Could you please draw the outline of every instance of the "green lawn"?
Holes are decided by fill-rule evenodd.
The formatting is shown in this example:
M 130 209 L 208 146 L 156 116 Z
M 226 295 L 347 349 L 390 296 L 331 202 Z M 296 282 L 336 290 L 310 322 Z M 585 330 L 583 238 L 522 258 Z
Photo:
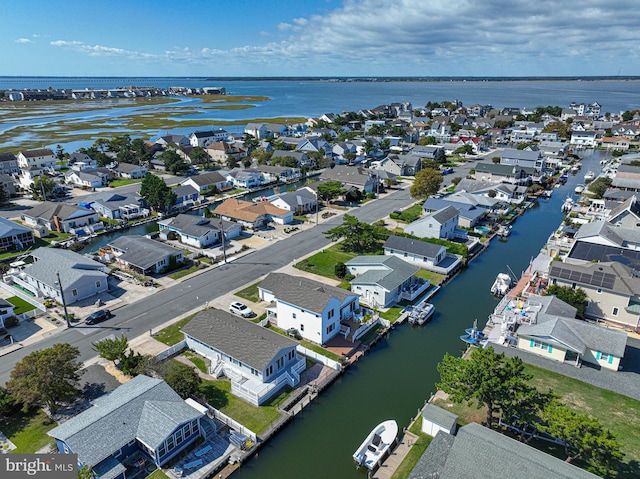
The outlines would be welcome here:
M 3 422 L 1 427 L 2 432 L 18 447 L 12 452 L 17 454 L 34 453 L 49 444 L 54 444 L 54 439 L 46 434 L 50 430 L 58 425 L 46 415 L 42 410 L 38 409 L 27 413 L 19 413 Z
M 439 285 L 446 277 L 445 275 L 423 269 L 420 269 L 415 276 L 421 278 L 429 280 L 432 285 Z
M 196 272 L 200 270 L 200 266 L 193 265 L 190 267 L 181 269 L 168 274 L 167 276 L 172 279 L 176 280 Z
M 410 223 L 416 220 L 421 216 L 422 212 L 422 207 L 420 203 L 416 203 L 416 204 L 402 211 L 402 212 L 397 219 L 406 223 Z
M 109 186 L 114 188 L 131 184 L 140 183 L 142 182 L 142 179 L 130 179 L 122 178 L 120 179 L 114 180 L 109 183 Z
M 200 390 L 202 394 L 206 397 L 209 404 L 235 420 L 239 422 L 259 436 L 267 430 L 272 422 L 278 419 L 282 415 L 276 408 L 288 395 L 291 392 L 283 390 L 278 396 L 274 398 L 266 405 L 258 407 L 254 406 L 243 400 L 231 394 L 231 383 L 227 380 L 221 380 L 211 381 L 203 380 Z
M 377 337 L 379 330 L 383 328 L 382 324 L 377 324 L 377 325 L 365 333 L 360 339 L 361 342 L 365 344 L 369 344 Z
M 236 296 L 255 303 L 260 301 L 258 286 L 261 282 L 256 282 L 246 288 L 235 293 Z
M 14 314 L 17 315 L 36 309 L 36 307 L 27 301 L 17 296 L 13 296 L 8 298 L 7 297 L 7 301 L 15 306 L 14 310 Z
M 156 469 L 156 470 L 146 477 L 146 479 L 170 479 L 162 470 L 158 469 Z
M 380 316 L 385 319 L 389 321 L 394 322 L 398 319 L 403 308 L 398 306 L 397 306 L 389 308 L 387 311 L 381 312 L 380 311 Z
M 340 251 L 340 245 L 334 245 L 316 254 L 301 261 L 294 265 L 296 268 L 330 278 L 335 280 L 335 265 L 340 262 L 345 263 L 356 256 L 357 254 Z
M 181 330 L 195 315 L 195 314 L 187 317 L 165 328 L 154 335 L 155 339 L 169 346 L 172 346 L 178 343 L 184 339 L 184 336 Z
M 417 435 L 418 438 L 392 476 L 391 479 L 406 479 L 413 469 L 422 455 L 429 445 L 433 438 L 421 432 L 422 422 L 422 418 L 420 415 L 417 420 L 410 426 L 409 431 Z
M 205 363 L 204 359 L 198 356 L 192 352 L 190 351 L 185 351 L 182 355 L 188 358 L 201 372 L 206 373 L 207 373 L 206 363 Z
M 342 357 L 332 352 L 325 349 L 321 346 L 304 339 L 300 340 L 297 340 L 302 346 L 319 354 L 329 358 L 338 362 L 342 362 Z M 267 328 L 277 333 L 287 336 L 286 331 L 271 325 Z

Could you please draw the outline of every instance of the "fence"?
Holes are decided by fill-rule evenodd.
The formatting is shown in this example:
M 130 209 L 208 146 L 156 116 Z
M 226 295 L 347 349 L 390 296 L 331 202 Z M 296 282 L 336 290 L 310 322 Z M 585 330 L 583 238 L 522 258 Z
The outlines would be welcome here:
M 0 287 L 1 287 L 12 294 L 26 301 L 45 313 L 46 308 L 42 302 L 36 301 L 34 297 L 27 294 L 23 292 L 17 288 L 7 284 L 0 280 Z
M 156 359 L 163 360 L 176 354 L 184 349 L 186 349 L 187 345 L 186 340 L 182 340 L 182 341 L 161 352 L 156 355 Z
M 311 358 L 339 372 L 342 368 L 342 365 L 340 363 L 306 348 L 300 345 L 298 345 L 296 349 L 299 353 Z
M 215 408 L 207 403 L 206 405 L 209 410 L 209 414 L 221 422 L 233 429 L 240 432 L 251 439 L 255 443 L 257 440 L 257 435 L 252 431 Z

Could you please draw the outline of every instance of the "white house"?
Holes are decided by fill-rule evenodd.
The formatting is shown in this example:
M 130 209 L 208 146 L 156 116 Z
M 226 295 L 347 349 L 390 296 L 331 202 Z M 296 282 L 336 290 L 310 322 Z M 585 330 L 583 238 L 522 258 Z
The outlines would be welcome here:
M 132 235 L 130 236 L 121 236 L 111 241 L 108 245 L 112 250 L 116 258 L 116 262 L 122 266 L 128 268 L 137 273 L 145 275 L 163 273 L 169 266 L 180 264 L 184 262 L 184 256 L 182 250 L 160 242 L 141 236 Z
M 137 179 L 144 178 L 149 171 L 147 167 L 143 165 L 136 165 L 128 163 L 120 162 L 113 170 L 115 174 L 119 177 L 129 179 Z
M 408 263 L 413 264 L 421 268 L 443 274 L 449 274 L 462 264 L 462 257 L 452 254 L 448 254 L 445 246 L 395 235 L 390 235 L 383 246 L 385 255 L 392 255 L 397 257 Z
M 217 219 L 205 218 L 200 216 L 185 214 L 179 214 L 179 215 L 162 220 L 158 222 L 160 232 L 174 232 L 179 236 L 182 243 L 199 248 L 204 248 L 221 242 L 221 228 L 224 232 L 225 241 L 238 237 L 242 230 L 241 226 L 237 223 Z
M 204 148 L 212 143 L 226 140 L 228 134 L 227 130 L 219 129 L 218 130 L 202 131 L 197 131 L 190 134 L 188 138 L 190 142 L 191 146 Z
M 17 156 L 18 165 L 22 170 L 30 167 L 34 167 L 46 169 L 47 168 L 54 169 L 56 164 L 56 157 L 54 153 L 51 149 L 46 148 L 42 149 L 20 151 Z
M 597 144 L 597 132 L 593 130 L 583 131 L 579 131 L 573 130 L 571 134 L 570 144 L 575 145 L 586 147 L 595 147 Z
M 299 384 L 300 374 L 306 367 L 306 360 L 297 353 L 296 348 L 298 343 L 287 337 L 222 310 L 208 309 L 200 312 L 182 328 L 188 347 L 210 360 L 209 373 L 215 377 L 226 376 L 231 380 L 231 393 L 255 405 L 260 405 L 286 386 L 294 388 Z
M 296 329 L 303 338 L 318 344 L 324 344 L 340 332 L 340 321 L 352 318 L 355 312 L 360 310 L 359 295 L 303 277 L 297 277 L 282 273 L 271 273 L 260 283 L 259 288 L 260 300 L 272 303 L 267 309 L 268 317 L 282 329 Z
M 292 192 L 274 195 L 268 198 L 269 202 L 273 205 L 284 210 L 291 211 L 295 214 L 299 215 L 311 212 L 317 207 L 317 195 L 311 189 L 304 187 Z
M 414 236 L 425 238 L 440 238 L 449 240 L 455 236 L 455 232 L 458 227 L 458 222 L 459 212 L 454 206 L 448 206 L 444 208 L 419 219 L 405 226 L 404 231 Z
M 230 184 L 227 178 L 217 171 L 213 171 L 200 174 L 195 176 L 191 176 L 181 183 L 183 185 L 191 185 L 200 193 L 213 189 L 220 191 L 227 189 Z
M 85 229 L 91 232 L 103 228 L 103 225 L 95 211 L 89 209 L 63 203 L 44 201 L 21 215 L 21 218 L 28 227 L 39 227 L 43 225 L 50 231 L 81 234 L 86 233 Z
M 77 186 L 88 188 L 97 188 L 107 186 L 107 175 L 95 169 L 90 169 L 88 170 L 74 170 L 67 174 L 65 178 L 67 182 Z

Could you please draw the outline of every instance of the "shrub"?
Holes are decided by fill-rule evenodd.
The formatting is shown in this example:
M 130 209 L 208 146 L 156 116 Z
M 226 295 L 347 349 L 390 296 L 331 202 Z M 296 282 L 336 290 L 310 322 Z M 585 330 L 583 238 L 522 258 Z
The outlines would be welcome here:
M 341 279 L 344 278 L 347 274 L 347 268 L 344 262 L 339 262 L 335 264 L 334 271 L 336 276 Z
M 355 278 L 355 275 L 351 274 L 346 274 L 344 277 L 345 280 L 350 282 L 351 281 Z
M 14 315 L 7 317 L 4 321 L 5 328 L 6 327 L 13 327 L 18 325 L 19 323 L 19 319 Z

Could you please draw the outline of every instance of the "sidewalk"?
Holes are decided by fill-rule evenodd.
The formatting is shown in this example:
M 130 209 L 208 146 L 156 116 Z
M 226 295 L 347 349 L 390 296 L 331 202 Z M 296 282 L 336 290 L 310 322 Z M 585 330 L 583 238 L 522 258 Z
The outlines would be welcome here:
M 374 479 L 390 479 L 405 458 L 406 456 L 418 439 L 418 436 L 408 431 L 406 431 L 402 436 L 398 444 L 393 451 L 384 461 L 376 471 L 372 477 Z

